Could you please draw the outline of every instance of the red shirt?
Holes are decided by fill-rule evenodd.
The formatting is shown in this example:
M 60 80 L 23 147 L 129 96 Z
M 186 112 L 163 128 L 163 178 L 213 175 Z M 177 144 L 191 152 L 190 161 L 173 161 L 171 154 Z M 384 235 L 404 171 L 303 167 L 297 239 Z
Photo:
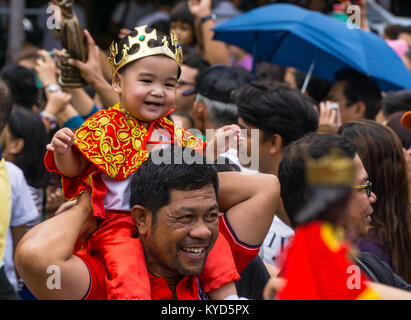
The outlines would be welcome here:
M 251 246 L 239 241 L 229 224 L 225 216 L 220 216 L 220 231 L 225 237 L 230 245 L 238 272 L 240 273 L 258 253 L 261 245 L 257 246 Z M 107 300 L 105 284 L 105 278 L 107 274 L 104 264 L 98 258 L 87 255 L 75 254 L 86 263 L 90 276 L 90 286 L 88 291 L 83 299 L 88 300 Z M 196 276 L 186 276 L 177 284 L 176 292 L 178 300 L 199 300 L 208 299 L 207 295 L 203 293 L 200 282 Z M 160 278 L 150 275 L 151 292 L 153 300 L 174 300 L 172 293 L 167 284 L 165 278 Z

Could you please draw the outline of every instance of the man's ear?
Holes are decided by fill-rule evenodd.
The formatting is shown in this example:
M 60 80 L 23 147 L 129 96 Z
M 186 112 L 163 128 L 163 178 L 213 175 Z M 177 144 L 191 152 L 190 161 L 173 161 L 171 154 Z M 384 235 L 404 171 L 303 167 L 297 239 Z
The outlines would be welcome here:
M 25 142 L 23 138 L 16 138 L 9 142 L 8 143 L 8 152 L 11 154 L 15 155 L 20 153 L 24 147 L 25 146 Z
M 366 118 L 366 105 L 363 101 L 359 101 L 355 103 L 351 108 L 353 108 L 354 115 L 356 119 L 362 119 Z
M 147 234 L 148 231 L 151 226 L 152 222 L 152 212 L 146 208 L 140 205 L 136 205 L 131 208 L 131 214 L 134 220 L 137 229 L 139 233 L 139 235 L 143 235 Z
M 112 87 L 114 91 L 118 94 L 121 94 L 122 83 L 123 77 L 122 79 L 122 75 L 118 74 L 120 73 L 118 71 L 113 78 L 112 81 Z
M 283 150 L 283 141 L 282 137 L 278 134 L 273 134 L 266 139 L 265 143 L 269 144 L 268 145 L 268 152 L 272 155 L 277 153 Z
M 198 119 L 206 119 L 207 117 L 207 109 L 204 103 L 196 100 L 194 103 L 193 108 L 193 116 Z

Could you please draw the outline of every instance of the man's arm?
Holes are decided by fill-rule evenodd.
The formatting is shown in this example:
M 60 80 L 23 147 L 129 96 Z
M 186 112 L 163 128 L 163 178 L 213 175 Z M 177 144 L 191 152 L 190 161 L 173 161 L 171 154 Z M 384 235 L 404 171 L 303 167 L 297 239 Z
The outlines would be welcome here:
M 219 182 L 219 200 L 220 210 L 224 212 L 229 223 L 237 237 L 240 241 L 252 246 L 259 245 L 263 242 L 271 225 L 280 200 L 280 185 L 277 178 L 273 175 L 263 174 L 256 174 L 248 175 L 238 172 L 223 172 L 218 174 Z
M 72 254 L 77 238 L 85 233 L 90 233 L 94 231 L 96 227 L 94 218 L 91 211 L 90 194 L 86 192 L 80 196 L 77 205 L 55 217 L 51 218 L 36 226 L 27 233 L 20 242 L 16 250 L 15 259 L 15 265 L 17 270 L 25 283 L 37 298 L 42 299 L 80 299 L 87 293 L 90 283 L 90 276 L 87 267 L 83 261 Z M 60 288 L 49 284 L 56 285 L 60 280 Z

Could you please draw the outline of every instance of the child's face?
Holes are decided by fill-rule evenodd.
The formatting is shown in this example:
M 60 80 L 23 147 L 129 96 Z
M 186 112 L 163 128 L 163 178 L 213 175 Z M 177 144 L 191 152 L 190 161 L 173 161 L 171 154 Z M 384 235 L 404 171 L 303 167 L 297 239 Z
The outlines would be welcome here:
M 178 21 L 174 21 L 170 23 L 170 31 L 172 31 L 176 33 L 178 37 L 178 41 L 180 45 L 194 45 L 194 31 L 189 23 Z
M 168 56 L 158 55 L 143 58 L 130 63 L 122 73 L 117 73 L 113 80 L 113 88 L 120 96 L 120 105 L 138 119 L 144 122 L 150 122 L 160 118 L 170 110 L 174 103 L 177 84 L 178 64 Z

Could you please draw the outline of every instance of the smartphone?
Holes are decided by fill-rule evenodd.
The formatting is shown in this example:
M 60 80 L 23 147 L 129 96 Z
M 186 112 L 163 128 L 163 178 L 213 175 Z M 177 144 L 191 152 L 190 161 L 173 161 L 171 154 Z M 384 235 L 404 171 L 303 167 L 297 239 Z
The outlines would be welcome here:
M 339 108 L 339 104 L 336 102 L 330 102 L 330 109 L 334 110 L 338 110 Z

